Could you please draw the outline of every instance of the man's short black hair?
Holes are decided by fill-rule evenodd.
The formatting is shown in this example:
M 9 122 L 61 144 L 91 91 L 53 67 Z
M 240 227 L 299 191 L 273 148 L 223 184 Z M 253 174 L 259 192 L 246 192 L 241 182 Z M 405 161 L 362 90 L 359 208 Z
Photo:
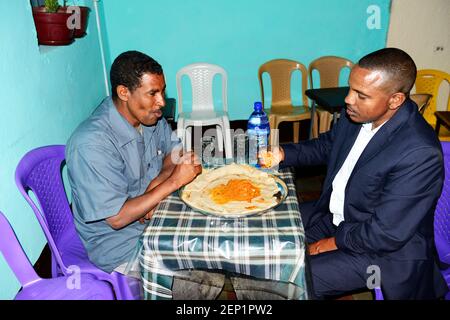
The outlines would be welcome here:
M 143 74 L 148 73 L 161 75 L 163 72 L 161 65 L 151 57 L 141 52 L 135 51 L 127 51 L 118 56 L 113 63 L 110 72 L 110 78 L 113 98 L 117 98 L 117 88 L 120 84 L 126 87 L 132 92 L 140 86 Z
M 358 64 L 361 67 L 370 70 L 378 70 L 383 72 L 388 75 L 387 82 L 394 87 L 391 88 L 397 92 L 401 92 L 408 95 L 415 82 L 417 71 L 416 65 L 411 57 L 407 53 L 400 49 L 396 48 L 385 48 L 371 53 L 361 58 Z

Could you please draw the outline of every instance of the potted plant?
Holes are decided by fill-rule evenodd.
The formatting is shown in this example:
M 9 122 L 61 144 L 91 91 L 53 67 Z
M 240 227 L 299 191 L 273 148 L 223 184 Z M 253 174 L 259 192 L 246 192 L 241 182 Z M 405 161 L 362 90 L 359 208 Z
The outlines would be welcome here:
M 69 23 L 69 28 L 74 28 L 74 37 L 77 38 L 83 37 L 86 33 L 90 8 L 86 6 L 80 6 L 76 4 L 76 1 L 70 1 L 64 0 L 64 4 L 63 9 L 67 12 L 72 14 L 71 18 L 68 23 Z
M 33 7 L 33 16 L 36 28 L 38 39 L 38 43 L 42 45 L 67 45 L 73 42 L 74 34 L 74 29 L 69 29 L 67 21 L 72 15 L 62 10 L 57 0 L 45 0 L 44 6 Z

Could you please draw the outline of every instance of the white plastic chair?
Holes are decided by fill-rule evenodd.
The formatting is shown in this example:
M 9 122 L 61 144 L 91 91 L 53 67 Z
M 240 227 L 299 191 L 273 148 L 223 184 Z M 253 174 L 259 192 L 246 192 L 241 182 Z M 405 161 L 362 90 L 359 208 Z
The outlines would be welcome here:
M 176 79 L 178 98 L 178 107 L 179 112 L 177 124 L 177 132 L 178 136 L 182 141 L 183 145 L 186 150 L 191 150 L 192 126 L 203 126 L 216 125 L 218 146 L 220 152 L 222 152 L 225 144 L 225 157 L 230 160 L 233 156 L 229 119 L 227 111 L 227 72 L 221 67 L 213 64 L 203 63 L 195 63 L 186 66 L 179 70 L 176 75 Z M 190 78 L 192 89 L 192 112 L 183 112 L 183 101 L 181 80 L 185 74 Z M 222 93 L 223 109 L 219 111 L 214 110 L 213 93 L 213 79 L 216 74 L 220 74 L 222 78 Z

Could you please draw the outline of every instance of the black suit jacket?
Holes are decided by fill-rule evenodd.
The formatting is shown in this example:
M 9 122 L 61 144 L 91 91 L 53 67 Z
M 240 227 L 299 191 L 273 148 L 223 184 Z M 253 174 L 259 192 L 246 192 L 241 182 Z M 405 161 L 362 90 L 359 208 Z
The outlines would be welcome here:
M 444 175 L 442 151 L 440 144 L 434 132 L 419 113 L 415 104 L 409 98 L 388 122 L 384 124 L 371 140 L 359 158 L 348 181 L 345 192 L 344 221 L 339 224 L 335 235 L 337 247 L 341 250 L 368 255 L 380 266 L 382 287 L 387 297 L 433 298 L 445 293 L 446 287 L 435 262 L 436 257 L 433 234 L 433 220 L 435 207 L 441 192 Z M 348 119 L 344 110 L 340 120 L 334 128 L 317 139 L 283 146 L 285 153 L 284 166 L 290 166 L 327 164 L 328 168 L 322 194 L 316 205 L 317 215 L 330 214 L 329 205 L 333 180 L 349 153 L 362 126 Z

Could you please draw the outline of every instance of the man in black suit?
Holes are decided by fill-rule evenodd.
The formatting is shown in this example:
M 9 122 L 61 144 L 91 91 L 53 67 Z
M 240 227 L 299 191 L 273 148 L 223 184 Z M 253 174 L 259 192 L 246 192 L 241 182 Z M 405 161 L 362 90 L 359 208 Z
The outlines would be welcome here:
M 448 289 L 438 269 L 434 244 L 433 229 L 434 209 L 441 192 L 444 177 L 442 151 L 436 135 L 420 114 L 416 105 L 409 98 L 409 93 L 414 84 L 416 73 L 415 63 L 407 53 L 395 48 L 385 48 L 364 56 L 352 70 L 349 79 L 350 90 L 345 100 L 347 107 L 336 126 L 316 139 L 275 148 L 272 155 L 282 166 L 327 165 L 327 174 L 320 199 L 313 203 L 306 203 L 301 206 L 301 213 L 306 232 L 314 293 L 318 297 L 338 295 L 373 284 L 380 284 L 386 299 L 435 299 L 443 296 Z M 259 159 L 264 164 L 264 156 Z

